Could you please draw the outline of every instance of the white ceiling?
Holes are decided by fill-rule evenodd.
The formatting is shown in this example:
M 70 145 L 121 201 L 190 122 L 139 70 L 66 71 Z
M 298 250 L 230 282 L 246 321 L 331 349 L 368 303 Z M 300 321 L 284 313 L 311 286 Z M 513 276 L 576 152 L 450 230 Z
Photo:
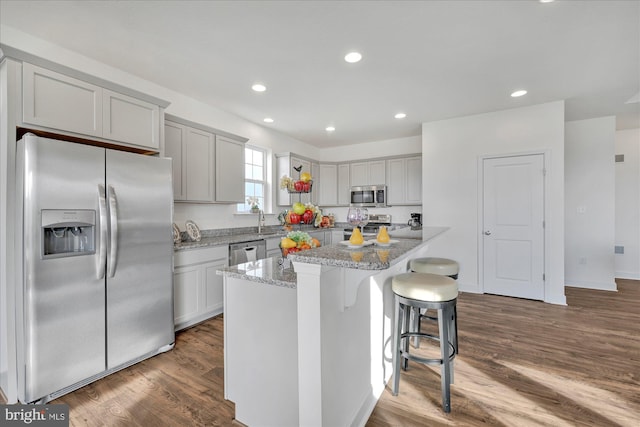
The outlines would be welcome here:
M 0 1 L 0 23 L 46 40 L 319 147 L 325 147 L 419 135 L 424 122 L 566 99 L 566 121 L 617 114 L 619 128 L 639 127 L 640 103 L 624 103 L 640 92 L 640 1 L 557 1 L 545 4 L 536 0 L 504 1 L 135 1 Z M 342 57 L 351 50 L 361 51 L 364 60 L 356 64 L 347 64 Z M 250 85 L 259 81 L 268 86 L 265 93 L 252 92 Z M 523 98 L 510 98 L 510 92 L 522 88 L 529 91 Z M 408 115 L 403 121 L 393 118 L 401 110 Z M 261 120 L 271 116 L 276 122 L 267 126 Z M 332 134 L 324 130 L 330 124 L 337 128 Z

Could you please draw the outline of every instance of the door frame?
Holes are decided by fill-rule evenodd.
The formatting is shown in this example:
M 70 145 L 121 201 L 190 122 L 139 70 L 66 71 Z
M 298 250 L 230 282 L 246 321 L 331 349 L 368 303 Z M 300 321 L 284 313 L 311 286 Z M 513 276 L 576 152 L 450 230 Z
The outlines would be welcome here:
M 551 150 L 541 150 L 479 155 L 477 159 L 477 232 L 476 236 L 477 240 L 478 266 L 478 289 L 480 293 L 485 293 L 484 288 L 484 242 L 482 237 L 484 221 L 484 170 L 483 165 L 484 160 L 490 159 L 516 157 L 535 155 L 542 155 L 545 173 L 543 176 L 543 219 L 545 222 L 543 237 L 543 264 L 544 278 L 543 291 L 543 301 L 546 301 L 548 293 L 547 287 L 550 282 L 550 275 L 549 270 L 550 262 L 549 258 L 550 250 L 549 228 L 548 224 L 550 200 L 549 181 L 547 174 L 551 171 Z

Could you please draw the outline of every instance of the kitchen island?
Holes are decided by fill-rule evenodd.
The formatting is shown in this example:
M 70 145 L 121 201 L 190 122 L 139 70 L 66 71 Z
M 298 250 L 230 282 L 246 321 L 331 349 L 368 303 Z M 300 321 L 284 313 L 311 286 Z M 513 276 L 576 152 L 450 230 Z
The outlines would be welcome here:
M 364 425 L 392 374 L 390 343 L 392 334 L 393 311 L 392 276 L 405 272 L 409 259 L 427 254 L 429 240 L 441 234 L 447 228 L 431 227 L 424 230 L 422 239 L 397 239 L 390 247 L 381 247 L 375 244 L 352 250 L 339 243 L 289 255 L 295 272 L 280 267 L 276 257 L 219 270 L 224 276 L 225 335 L 224 340 L 225 364 L 225 398 L 236 403 L 236 420 L 248 425 L 313 426 Z

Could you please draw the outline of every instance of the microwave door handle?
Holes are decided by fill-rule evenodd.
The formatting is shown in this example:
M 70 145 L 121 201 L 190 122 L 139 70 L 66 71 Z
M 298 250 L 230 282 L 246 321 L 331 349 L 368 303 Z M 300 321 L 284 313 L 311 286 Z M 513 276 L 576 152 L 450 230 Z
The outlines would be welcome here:
M 109 278 L 114 277 L 117 265 L 118 245 L 118 224 L 117 201 L 115 191 L 113 186 L 108 186 L 109 204 L 110 232 L 110 250 L 108 276 Z
M 99 184 L 98 187 L 98 197 L 99 219 L 99 244 L 96 268 L 97 274 L 97 279 L 103 279 L 105 274 L 106 260 L 107 229 L 107 213 L 105 189 L 103 185 Z

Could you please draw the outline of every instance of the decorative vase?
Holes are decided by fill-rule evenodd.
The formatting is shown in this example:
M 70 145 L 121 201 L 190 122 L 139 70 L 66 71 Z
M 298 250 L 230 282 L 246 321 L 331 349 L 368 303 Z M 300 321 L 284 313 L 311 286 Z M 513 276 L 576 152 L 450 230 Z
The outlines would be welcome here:
M 251 213 L 259 213 L 260 210 L 259 207 L 255 206 L 257 207 L 251 207 Z

